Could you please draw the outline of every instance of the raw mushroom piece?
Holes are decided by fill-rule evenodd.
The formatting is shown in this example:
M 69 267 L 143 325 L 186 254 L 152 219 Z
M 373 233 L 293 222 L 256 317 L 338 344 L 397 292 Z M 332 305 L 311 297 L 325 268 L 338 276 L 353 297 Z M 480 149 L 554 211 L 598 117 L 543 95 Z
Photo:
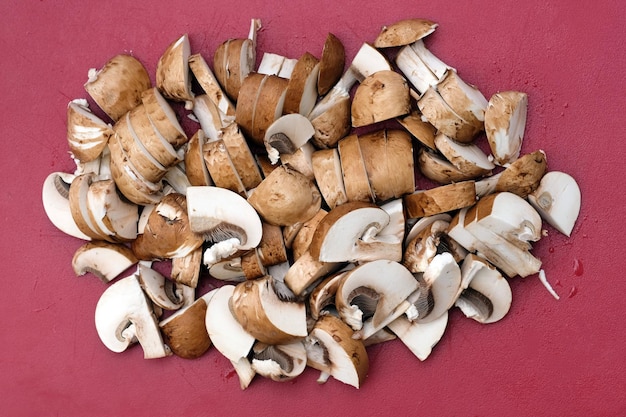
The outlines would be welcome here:
M 511 91 L 504 91 L 496 94 L 490 98 L 488 106 L 485 112 L 485 118 L 484 122 L 487 138 L 494 157 L 494 162 L 499 165 L 503 165 L 515 161 L 519 156 L 523 140 L 526 123 L 528 99 L 526 93 Z
M 109 282 L 124 272 L 138 261 L 133 252 L 125 245 L 100 241 L 86 242 L 76 250 L 72 259 L 72 267 L 76 275 L 80 276 L 87 273 L 91 273 L 99 278 L 104 282 Z
M 67 114 L 67 138 L 69 147 L 73 157 L 84 163 L 92 161 L 99 157 L 106 147 L 109 137 L 113 135 L 113 131 L 111 126 L 95 115 L 91 111 L 86 100 L 78 99 L 68 103 Z
M 361 82 L 357 88 L 352 101 L 351 111 L 352 127 L 362 127 L 408 114 L 411 106 L 410 101 L 409 88 L 406 79 L 400 74 L 391 70 L 381 70 L 370 75 Z
M 545 174 L 542 178 L 537 189 L 532 193 L 528 195 L 528 200 L 541 216 L 547 222 L 559 231 L 569 237 L 577 219 L 580 211 L 581 199 L 581 194 L 580 189 L 575 179 L 570 175 L 566 173 L 557 171 L 553 171 Z
M 191 90 L 191 80 L 189 67 L 190 45 L 188 35 L 185 34 L 169 45 L 158 61 L 156 71 L 156 82 L 157 86 L 164 96 L 172 100 L 185 102 L 187 107 L 192 107 L 192 103 L 194 94 Z
M 182 307 L 183 301 L 181 293 L 182 289 L 180 285 L 167 278 L 159 272 L 151 268 L 150 262 L 140 261 L 138 264 L 136 274 L 140 284 L 145 293 L 154 305 L 165 310 L 174 311 Z
M 444 333 L 448 323 L 448 313 L 447 311 L 434 320 L 429 322 L 409 321 L 406 316 L 401 316 L 388 324 L 388 328 L 403 342 L 420 361 L 426 360 L 430 355 L 434 346 L 440 341 Z
M 315 131 L 310 121 L 304 116 L 298 113 L 294 113 L 284 115 L 279 118 L 270 125 L 265 132 L 264 145 L 272 164 L 276 164 L 281 156 L 294 154 L 300 148 L 306 144 L 313 135 Z
M 345 49 L 341 41 L 333 34 L 329 33 L 325 41 L 320 60 L 319 67 L 317 84 L 318 94 L 321 96 L 325 95 L 340 79 L 344 69 L 345 63 Z
M 76 238 L 84 240 L 91 240 L 92 238 L 81 230 L 74 219 L 70 206 L 69 197 L 69 192 L 71 184 L 75 177 L 74 175 L 60 172 L 53 172 L 45 178 L 42 188 L 42 201 L 45 212 L 48 218 L 55 227 L 65 233 Z
M 408 45 L 421 39 L 434 32 L 438 24 L 427 19 L 415 18 L 413 19 L 406 19 L 398 21 L 391 25 L 383 27 L 374 42 L 374 47 L 379 48 L 394 47 Z
M 305 371 L 307 360 L 307 353 L 304 345 L 302 341 L 297 341 L 286 344 L 270 345 L 260 342 L 256 342 L 252 350 L 252 367 L 255 371 L 258 374 L 276 381 L 290 381 Z

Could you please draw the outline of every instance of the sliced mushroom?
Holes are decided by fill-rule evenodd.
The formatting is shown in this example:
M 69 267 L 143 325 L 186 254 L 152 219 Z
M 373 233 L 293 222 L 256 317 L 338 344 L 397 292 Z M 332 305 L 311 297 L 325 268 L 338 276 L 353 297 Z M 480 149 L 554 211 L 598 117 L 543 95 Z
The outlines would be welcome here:
M 313 290 L 314 285 L 324 277 L 340 268 L 342 264 L 337 262 L 324 262 L 313 256 L 310 251 L 306 251 L 289 267 L 284 278 L 284 282 L 289 289 L 298 297 L 303 298 Z
M 302 341 L 296 341 L 287 344 L 271 345 L 258 342 L 253 346 L 252 362 L 252 366 L 256 373 L 270 379 L 277 381 L 288 381 L 293 379 L 303 373 L 306 367 L 307 359 L 307 355 L 305 347 Z
M 430 322 L 409 321 L 405 316 L 399 317 L 388 324 L 388 328 L 403 342 L 420 361 L 426 360 L 430 355 L 434 346 L 441 340 L 447 326 L 448 320 L 448 314 L 447 311 L 436 319 Z
M 256 71 L 257 73 L 267 75 L 279 75 L 279 74 L 284 63 L 287 58 L 284 56 L 274 53 L 264 52 Z
M 92 240 L 90 236 L 81 231 L 73 217 L 70 206 L 69 197 L 70 184 L 74 179 L 74 175 L 58 172 L 53 172 L 45 178 L 42 188 L 42 200 L 45 213 L 52 224 L 61 231 L 71 236 L 84 240 Z
M 263 264 L 259 252 L 258 248 L 254 248 L 241 256 L 241 267 L 245 278 L 249 280 L 253 280 L 267 275 L 267 268 Z
M 185 166 L 185 173 L 191 185 L 200 186 L 213 185 L 213 181 L 210 175 L 204 160 L 204 146 L 207 139 L 202 129 L 198 129 L 189 141 L 185 151 L 185 156 L 184 160 Z
M 268 127 L 265 133 L 264 144 L 271 162 L 276 163 L 281 156 L 295 153 L 300 148 L 306 144 L 313 135 L 315 131 L 310 121 L 304 116 L 298 113 L 284 115 L 279 118 Z
M 415 273 L 424 272 L 433 259 L 440 251 L 440 245 L 444 239 L 445 232 L 449 226 L 449 222 L 444 220 L 435 220 L 423 228 L 421 232 L 417 233 L 414 238 L 408 241 L 403 257 L 403 263 L 411 272 Z
M 166 357 L 172 353 L 169 347 L 164 344 L 157 321 L 150 303 L 146 297 L 139 283 L 137 276 L 133 274 L 117 281 L 106 288 L 97 303 L 95 310 L 95 324 L 97 332 L 103 344 L 110 350 L 117 353 L 125 351 L 130 345 L 138 341 L 142 348 L 146 359 Z
M 488 101 L 476 86 L 469 84 L 462 79 L 454 69 L 447 69 L 437 85 L 437 90 L 443 99 L 450 107 L 457 114 L 463 119 L 474 125 L 477 129 L 482 130 L 484 129 L 485 112 L 488 106 Z
M 315 177 L 313 170 L 312 156 L 316 149 L 310 140 L 303 145 L 294 152 L 295 153 L 281 155 L 281 164 L 289 168 L 297 171 L 303 174 L 308 179 L 313 181 Z
M 400 73 L 390 70 L 382 70 L 374 73 L 368 76 L 361 82 L 357 88 L 352 102 L 351 113 L 353 127 L 360 127 L 369 125 L 404 115 L 410 113 L 410 101 L 409 88 L 406 80 Z
M 79 230 L 84 234 L 95 240 L 105 240 L 109 237 L 103 233 L 91 219 L 88 206 L 88 194 L 90 186 L 95 178 L 94 174 L 89 173 L 76 176 L 71 182 L 68 193 L 69 206 L 72 217 Z
M 422 95 L 417 102 L 418 107 L 426 119 L 442 133 L 451 138 L 463 143 L 468 143 L 472 141 L 482 129 L 482 124 L 478 126 L 466 120 L 454 111 L 435 88 L 430 86 Z
M 133 252 L 127 246 L 120 244 L 98 241 L 93 242 L 87 242 L 77 249 L 72 258 L 72 267 L 76 275 L 80 276 L 87 273 L 91 273 L 99 278 L 104 282 L 109 282 L 124 272 L 138 261 Z
M 369 182 L 368 175 L 365 165 L 365 163 L 357 134 L 352 134 L 339 141 L 338 146 L 343 177 L 348 201 L 374 202 L 375 198 Z
M 523 140 L 526 123 L 528 98 L 526 93 L 514 91 L 504 91 L 496 94 L 490 98 L 488 107 L 485 112 L 485 132 L 494 157 L 494 162 L 499 165 L 503 165 L 515 161 L 519 156 Z
M 172 311 L 181 308 L 183 300 L 180 294 L 177 283 L 167 278 L 159 272 L 151 268 L 149 264 L 142 261 L 138 264 L 136 274 L 139 280 L 140 285 L 146 294 L 155 305 L 162 309 Z
M 421 143 L 432 150 L 436 150 L 434 139 L 435 139 L 436 129 L 433 125 L 423 119 L 421 113 L 414 109 L 411 113 L 398 119 L 398 122 L 413 136 Z
M 476 201 L 476 195 L 474 181 L 464 181 L 456 183 L 444 185 L 426 190 L 420 190 L 404 197 L 405 210 L 408 218 L 417 218 L 451 211 L 473 205 Z
M 204 147 L 204 161 L 208 171 L 216 187 L 223 188 L 237 193 L 243 196 L 246 194 L 246 189 L 236 168 L 225 144 L 223 140 L 220 139 L 207 142 Z
M 233 120 L 228 120 L 224 122 L 225 117 L 214 102 L 210 98 L 207 94 L 200 95 L 197 95 L 193 100 L 193 113 L 200 124 L 201 128 L 207 136 L 209 141 L 215 141 L 221 139 L 222 133 L 222 129 L 225 125 L 225 123 L 229 123 Z
M 337 148 L 317 150 L 312 155 L 312 166 L 315 180 L 326 203 L 330 209 L 347 202 L 347 197 L 342 172 L 339 153 Z
M 191 79 L 189 76 L 189 68 L 190 46 L 188 35 L 184 34 L 178 39 L 169 45 L 158 61 L 156 71 L 156 82 L 157 86 L 164 96 L 172 100 L 187 102 L 186 106 L 192 107 L 193 95 L 191 88 Z
M 460 171 L 464 173 L 465 176 L 475 178 L 491 174 L 495 166 L 476 144 L 462 144 L 440 133 L 435 136 L 435 146 L 445 157 L 449 161 Z
M 320 209 L 317 214 L 310 219 L 304 222 L 293 240 L 291 247 L 292 256 L 295 261 L 309 249 L 311 241 L 320 222 L 324 218 L 328 212 L 324 209 Z
M 172 258 L 171 263 L 172 268 L 170 273 L 171 279 L 180 284 L 193 288 L 197 287 L 201 269 L 203 252 L 201 247 L 199 247 L 183 257 L 176 257 Z
M 169 143 L 175 147 L 179 147 L 186 143 L 188 139 L 174 111 L 167 100 L 163 97 L 158 88 L 154 87 L 143 92 L 142 97 L 142 102 L 146 113 L 156 132 Z M 153 149 L 149 145 L 148 149 Z
M 244 136 L 236 123 L 230 123 L 222 129 L 221 136 L 222 140 L 231 159 L 233 165 L 238 174 L 245 189 L 248 190 L 255 188 L 262 180 L 262 176 L 259 167 L 256 162 L 253 154 Z
M 242 266 L 242 258 L 238 255 L 222 260 L 210 266 L 208 270 L 210 276 L 218 280 L 236 283 L 244 281 L 246 278 Z
M 262 237 L 257 249 L 261 263 L 265 266 L 277 265 L 287 261 L 288 259 L 288 254 L 283 235 L 281 226 L 272 225 L 262 222 Z
M 210 67 L 201 54 L 194 54 L 189 57 L 189 67 L 201 87 L 204 91 L 204 93 L 208 95 L 222 113 L 227 116 L 234 116 L 235 112 L 235 108 L 224 92 Z
M 324 96 L 340 79 L 344 69 L 345 63 L 345 49 L 341 41 L 332 33 L 328 33 L 322 52 L 318 74 L 317 87 L 319 96 Z
M 473 179 L 471 175 L 461 171 L 439 154 L 425 148 L 420 148 L 418 156 L 418 166 L 420 171 L 425 177 L 434 181 L 440 184 L 448 184 L 456 182 L 465 181 Z
M 580 189 L 576 181 L 571 175 L 558 171 L 547 172 L 543 177 L 537 189 L 532 193 L 528 195 L 528 200 L 541 216 L 547 222 L 559 231 L 569 237 L 577 219 L 580 211 L 581 201 L 581 194 Z
M 319 60 L 311 54 L 306 51 L 298 60 L 292 71 L 289 82 L 287 86 L 283 110 L 284 114 L 293 113 L 297 113 L 306 116 L 310 113 L 316 103 L 318 96 L 317 83 L 320 65 Z
M 432 300 L 432 304 L 426 314 L 418 314 L 416 320 L 422 323 L 427 323 L 436 320 L 450 309 L 458 298 L 461 292 L 462 277 L 460 268 L 453 256 L 448 251 L 435 256 L 428 265 L 423 274 L 422 278 L 429 292 L 428 297 Z
M 67 114 L 67 138 L 70 151 L 75 158 L 84 163 L 92 161 L 99 157 L 106 147 L 110 136 L 114 133 L 111 126 L 95 115 L 91 111 L 86 100 L 74 100 L 68 103 Z
M 383 27 L 381 31 L 373 43 L 376 48 L 396 47 L 410 44 L 434 32 L 438 25 L 437 23 L 426 19 L 414 18 L 416 19 L 407 19 L 398 21 L 391 25 Z

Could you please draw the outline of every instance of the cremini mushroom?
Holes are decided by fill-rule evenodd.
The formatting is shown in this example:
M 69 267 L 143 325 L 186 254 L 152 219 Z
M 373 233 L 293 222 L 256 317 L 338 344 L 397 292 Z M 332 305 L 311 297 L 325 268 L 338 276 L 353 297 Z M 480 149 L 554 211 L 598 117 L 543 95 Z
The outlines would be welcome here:
M 434 32 L 438 24 L 427 19 L 415 18 L 413 19 L 404 19 L 396 22 L 388 26 L 384 26 L 374 41 L 374 46 L 377 48 L 396 47 L 410 44 Z
M 404 201 L 406 213 L 408 218 L 417 218 L 451 211 L 470 206 L 476 202 L 476 194 L 474 181 L 465 181 L 441 186 L 425 190 L 419 190 L 411 194 L 404 196 Z
M 443 134 L 439 133 L 434 139 L 435 145 L 438 151 L 467 178 L 476 178 L 490 175 L 495 166 L 483 152 L 478 145 L 472 143 L 468 144 L 462 144 L 457 142 Z
M 406 80 L 400 73 L 390 70 L 380 70 L 368 76 L 361 82 L 357 88 L 352 101 L 351 111 L 352 127 L 362 127 L 408 114 L 411 106 L 410 101 L 409 88 Z
M 172 100 L 185 102 L 187 107 L 192 107 L 193 97 L 194 95 L 191 89 L 191 81 L 189 65 L 190 49 L 189 37 L 186 33 L 168 46 L 158 61 L 156 71 L 156 85 L 164 96 Z
M 317 82 L 319 74 L 320 63 L 318 59 L 306 51 L 297 61 L 290 76 L 286 91 L 283 109 L 284 114 L 297 113 L 306 116 L 310 113 L 316 103 L 318 96 Z
M 542 150 L 538 150 L 520 157 L 509 165 L 502 171 L 495 175 L 476 181 L 476 193 L 479 198 L 494 192 L 511 192 L 524 198 L 534 191 L 539 185 L 541 179 L 545 174 L 547 165 L 546 156 Z
M 97 116 L 93 114 L 89 108 L 87 101 L 83 99 L 77 99 L 68 103 L 67 114 L 67 138 L 70 151 L 75 158 L 84 163 L 92 161 L 99 157 L 106 147 L 110 136 L 114 133 L 111 125 L 106 123 Z
M 315 180 L 326 204 L 331 209 L 348 201 L 344 183 L 339 153 L 337 148 L 325 149 L 315 151 L 312 155 L 312 167 Z
M 433 321 L 427 322 L 412 321 L 408 320 L 406 316 L 400 316 L 386 326 L 403 342 L 420 361 L 426 360 L 432 352 L 433 348 L 442 338 L 448 323 L 448 312 L 446 311 Z
M 279 158 L 285 155 L 293 154 L 311 139 L 315 131 L 310 121 L 304 116 L 298 113 L 293 113 L 281 116 L 268 127 L 265 133 L 264 142 L 265 148 L 272 163 L 277 163 Z
M 293 379 L 303 373 L 306 367 L 307 361 L 307 353 L 303 342 L 299 340 L 289 343 L 284 344 L 270 345 L 260 342 L 256 342 L 252 350 L 252 367 L 257 374 L 276 381 L 288 381 Z
M 182 306 L 183 300 L 180 288 L 181 286 L 174 281 L 167 278 L 162 274 L 156 270 L 151 268 L 151 262 L 140 261 L 137 266 L 136 274 L 140 284 L 145 293 L 154 305 L 165 310 L 172 311 L 178 310 Z
M 338 148 L 346 195 L 349 201 L 373 202 L 375 198 L 369 179 L 358 137 L 356 134 L 352 134 L 339 141 Z
M 545 221 L 567 236 L 570 236 L 580 211 L 581 201 L 581 194 L 580 189 L 575 179 L 570 175 L 566 173 L 558 171 L 552 171 L 545 174 L 542 178 L 536 190 L 528 195 L 528 200 Z
M 526 125 L 528 98 L 526 93 L 514 91 L 505 91 L 494 94 L 490 99 L 488 106 L 485 112 L 485 118 L 484 122 L 486 135 L 496 164 L 503 165 L 515 161 L 519 156 L 523 140 Z
M 321 96 L 325 95 L 340 79 L 344 69 L 345 63 L 345 49 L 342 42 L 333 33 L 328 33 L 325 41 L 320 60 L 317 83 L 318 94 Z
M 44 210 L 49 220 L 56 228 L 65 233 L 76 238 L 84 240 L 90 240 L 93 238 L 81 231 L 74 218 L 70 207 L 69 196 L 69 192 L 71 184 L 75 177 L 73 174 L 58 172 L 53 172 L 47 176 L 43 183 L 42 190 L 42 201 Z
M 76 250 L 72 259 L 72 267 L 76 275 L 80 276 L 87 273 L 91 273 L 99 278 L 104 282 L 110 282 L 121 274 L 130 267 L 138 262 L 137 258 L 132 251 L 126 246 L 122 244 L 98 241 L 84 243 Z
M 221 113 L 227 116 L 234 116 L 235 112 L 235 107 L 222 88 L 209 65 L 200 53 L 196 53 L 189 57 L 189 67 L 199 85 L 217 106 Z

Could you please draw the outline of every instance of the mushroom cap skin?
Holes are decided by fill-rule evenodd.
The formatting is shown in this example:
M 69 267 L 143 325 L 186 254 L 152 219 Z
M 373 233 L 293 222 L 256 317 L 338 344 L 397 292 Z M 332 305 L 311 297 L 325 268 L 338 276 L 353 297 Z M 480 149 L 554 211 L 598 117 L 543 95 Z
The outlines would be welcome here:
M 383 70 L 374 73 L 366 77 L 359 85 L 356 90 L 352 103 L 351 109 L 352 127 L 361 127 L 402 116 L 409 113 L 411 109 L 409 90 L 408 84 L 405 78 L 397 72 L 390 70 Z
M 581 201 L 581 191 L 575 179 L 570 175 L 566 173 L 558 171 L 552 171 L 547 173 L 543 176 L 537 189 L 532 193 L 528 195 L 528 200 L 541 216 L 547 222 L 554 227 L 560 232 L 569 237 L 572 231 L 580 211 Z
M 180 123 L 176 114 L 167 100 L 163 96 L 157 87 L 146 90 L 142 94 L 142 103 L 145 109 L 147 116 L 155 131 L 167 142 L 174 147 L 178 148 L 188 141 L 188 139 Z M 152 147 L 147 148 L 152 149 Z
M 193 93 L 191 90 L 191 79 L 189 76 L 189 68 L 190 46 L 188 34 L 185 34 L 169 45 L 158 61 L 156 71 L 156 82 L 157 86 L 164 96 L 172 100 L 185 102 L 193 100 Z
M 439 24 L 426 19 L 416 18 L 414 19 L 406 19 L 398 21 L 391 25 L 383 27 L 374 42 L 374 46 L 377 48 L 396 47 L 410 44 L 434 32 Z
M 515 161 L 519 156 L 523 140 L 526 123 L 527 113 L 528 98 L 526 93 L 514 91 L 505 91 L 494 94 L 491 98 L 485 112 L 485 121 L 484 119 L 485 132 L 496 164 L 503 165 Z
M 421 143 L 432 150 L 436 150 L 435 142 L 434 141 L 436 133 L 436 128 L 428 122 L 422 119 L 421 113 L 414 109 L 411 113 L 400 118 L 398 118 L 398 122 L 413 136 Z
M 345 49 L 342 42 L 332 33 L 328 33 L 327 37 L 324 44 L 320 61 L 317 84 L 318 94 L 321 96 L 325 95 L 339 80 L 344 70 L 345 62 Z

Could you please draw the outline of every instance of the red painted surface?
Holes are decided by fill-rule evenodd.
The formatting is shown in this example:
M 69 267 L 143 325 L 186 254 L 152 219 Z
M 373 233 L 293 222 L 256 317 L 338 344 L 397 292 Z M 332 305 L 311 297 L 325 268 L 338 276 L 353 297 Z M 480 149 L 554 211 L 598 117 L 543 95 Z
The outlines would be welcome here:
M 61 416 L 350 415 L 521 416 L 614 416 L 626 414 L 626 351 L 624 339 L 624 257 L 625 145 L 624 55 L 626 8 L 620 1 L 519 1 L 503 0 L 410 2 L 404 1 L 220 1 L 204 2 L 178 1 L 125 2 L 4 0 L 0 5 L 0 75 L 1 199 L 3 282 L 1 294 L 0 414 L 8 416 Z M 62 234 L 45 218 L 40 201 L 41 185 L 48 172 L 74 170 L 65 143 L 65 113 L 68 100 L 87 96 L 82 88 L 89 68 L 99 67 L 116 53 L 131 53 L 141 60 L 153 76 L 157 60 L 169 43 L 188 32 L 193 50 L 210 58 L 218 44 L 227 38 L 245 36 L 252 17 L 261 18 L 265 28 L 259 34 L 259 56 L 265 51 L 296 57 L 307 51 L 319 56 L 327 33 L 331 31 L 344 42 L 349 61 L 362 42 L 374 40 L 381 26 L 407 17 L 426 17 L 441 24 L 426 46 L 489 96 L 499 90 L 516 89 L 529 93 L 529 115 L 523 152 L 545 149 L 550 170 L 564 170 L 579 180 L 584 204 L 570 239 L 547 227 L 549 233 L 534 249 L 561 300 L 556 302 L 535 277 L 511 280 L 514 298 L 510 314 L 497 324 L 482 326 L 453 311 L 446 334 L 426 361 L 421 363 L 398 341 L 370 348 L 371 371 L 360 391 L 332 380 L 321 386 L 315 382 L 318 373 L 310 370 L 294 381 L 281 384 L 258 378 L 242 393 L 231 365 L 214 349 L 196 361 L 175 358 L 145 361 L 139 345 L 122 354 L 111 353 L 100 343 L 93 324 L 94 307 L 105 285 L 92 276 L 75 277 L 69 262 L 81 242 Z

